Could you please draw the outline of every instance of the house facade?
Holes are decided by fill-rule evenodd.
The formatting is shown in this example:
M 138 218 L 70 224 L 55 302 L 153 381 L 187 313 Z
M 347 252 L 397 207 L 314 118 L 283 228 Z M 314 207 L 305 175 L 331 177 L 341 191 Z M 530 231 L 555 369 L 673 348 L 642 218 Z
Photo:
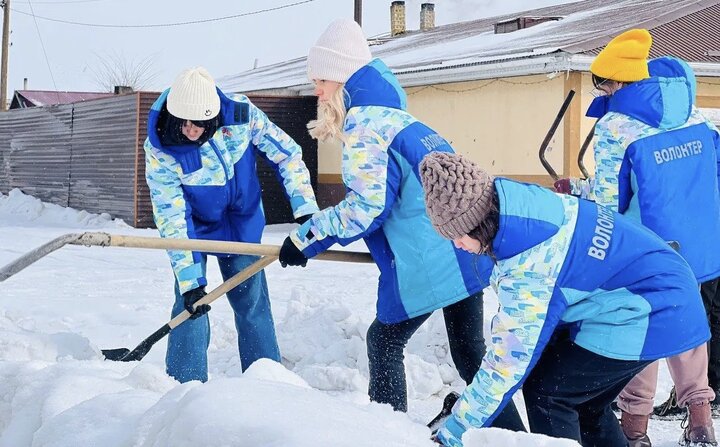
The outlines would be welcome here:
M 560 176 L 581 176 L 578 158 L 582 144 L 594 125 L 594 120 L 584 117 L 585 111 L 593 98 L 589 67 L 594 57 L 614 36 L 633 28 L 648 28 L 654 39 L 650 57 L 672 55 L 686 60 L 697 74 L 697 105 L 716 117 L 720 107 L 720 0 L 610 0 L 603 2 L 587 0 L 502 16 L 452 24 L 370 40 L 372 54 L 384 60 L 394 72 L 407 93 L 409 111 L 439 132 L 460 152 L 468 155 L 494 174 L 550 186 L 552 179 L 539 161 L 538 150 L 570 89 L 575 95 L 559 127 L 550 140 L 544 157 Z M 305 59 L 301 58 L 221 78 L 218 82 L 227 90 L 268 94 L 309 95 L 313 92 L 305 73 Z M 344 196 L 340 171 L 341 149 L 338 142 L 319 143 L 318 154 L 318 195 L 325 206 Z M 594 168 L 591 148 L 582 160 L 590 173 Z M 403 2 L 392 2 L 394 10 Z

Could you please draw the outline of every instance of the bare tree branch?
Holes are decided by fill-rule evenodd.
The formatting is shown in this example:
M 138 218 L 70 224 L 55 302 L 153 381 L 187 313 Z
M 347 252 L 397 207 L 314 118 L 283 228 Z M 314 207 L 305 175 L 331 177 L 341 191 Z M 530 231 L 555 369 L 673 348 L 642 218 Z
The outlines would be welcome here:
M 96 85 L 103 90 L 112 92 L 115 86 L 123 86 L 130 87 L 136 91 L 141 90 L 153 83 L 158 74 L 154 69 L 154 56 L 148 56 L 142 59 L 129 60 L 123 55 L 114 51 L 105 55 L 94 53 L 97 60 L 95 66 L 89 67 L 93 75 Z

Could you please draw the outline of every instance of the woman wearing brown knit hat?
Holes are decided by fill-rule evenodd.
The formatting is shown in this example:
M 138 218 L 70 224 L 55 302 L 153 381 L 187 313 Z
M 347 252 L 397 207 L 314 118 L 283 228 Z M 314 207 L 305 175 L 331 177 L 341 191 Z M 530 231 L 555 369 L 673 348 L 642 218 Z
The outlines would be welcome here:
M 456 154 L 430 152 L 419 167 L 429 217 L 438 233 L 469 252 L 490 255 L 495 261 L 491 282 L 499 298 L 499 313 L 493 318 L 491 344 L 472 384 L 465 390 L 451 417 L 439 431 L 436 439 L 447 446 L 462 446 L 462 433 L 473 427 L 487 427 L 515 393 L 522 385 L 531 432 L 576 440 L 584 446 L 624 447 L 628 443 L 609 405 L 631 378 L 654 360 L 684 352 L 709 340 L 709 330 L 693 274 L 687 263 L 660 238 L 622 216 L 596 204 L 566 195 L 559 195 L 541 187 L 493 177 L 466 158 Z

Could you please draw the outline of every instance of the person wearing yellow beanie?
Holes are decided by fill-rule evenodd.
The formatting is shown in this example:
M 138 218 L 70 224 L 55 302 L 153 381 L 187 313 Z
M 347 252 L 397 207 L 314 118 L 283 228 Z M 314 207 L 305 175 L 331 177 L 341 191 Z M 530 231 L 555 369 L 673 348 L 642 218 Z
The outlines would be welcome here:
M 695 106 L 696 89 L 694 72 L 685 61 L 669 56 L 647 60 L 652 40 L 647 30 L 635 29 L 617 36 L 600 52 L 590 67 L 595 87 L 606 94 L 594 99 L 587 114 L 598 119 L 594 130 L 596 141 L 594 145 L 595 175 L 587 179 L 561 179 L 555 183 L 556 191 L 569 193 L 588 199 L 635 220 L 667 241 L 678 242 L 679 252 L 691 268 L 698 284 L 711 284 L 720 278 L 720 197 L 718 190 L 718 155 L 720 151 L 720 134 Z M 680 443 L 684 445 L 717 445 L 712 418 L 712 405 L 717 405 L 716 390 L 720 396 L 720 367 L 708 365 L 720 365 L 720 327 L 713 325 L 711 342 L 666 359 L 675 390 L 665 404 L 653 409 L 657 385 L 658 363 L 654 363 L 641 372 L 620 392 L 617 403 L 621 413 L 621 425 L 631 447 L 646 447 L 652 445 L 647 433 L 649 415 L 667 418 L 687 418 Z M 708 315 L 718 304 L 719 297 L 704 301 Z M 663 331 L 657 331 L 655 338 L 669 336 Z
M 632 29 L 621 34 L 612 39 L 593 61 L 590 67 L 591 73 L 598 77 L 619 82 L 634 82 L 649 78 L 648 61 L 649 54 L 652 43 L 652 37 L 646 29 Z

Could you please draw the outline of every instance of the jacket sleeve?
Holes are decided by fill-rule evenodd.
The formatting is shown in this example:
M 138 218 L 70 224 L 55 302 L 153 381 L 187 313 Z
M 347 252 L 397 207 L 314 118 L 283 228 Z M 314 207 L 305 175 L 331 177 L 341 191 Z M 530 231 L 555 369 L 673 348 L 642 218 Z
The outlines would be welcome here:
M 158 152 L 147 139 L 144 146 L 146 163 L 146 180 L 149 187 L 155 222 L 161 237 L 166 238 L 193 239 L 195 235 L 194 225 L 191 217 L 192 211 L 190 205 L 185 199 L 178 172 L 170 166 L 170 156 Z M 194 252 L 177 250 L 168 250 L 172 268 L 182 293 L 207 284 L 202 267 L 200 254 Z
M 495 285 L 500 306 L 498 313 L 493 319 L 491 329 L 491 344 L 472 383 L 466 388 L 446 423 L 438 432 L 438 438 L 445 446 L 460 447 L 463 434 L 470 428 L 488 427 L 520 387 L 530 371 L 537 362 L 558 323 L 566 306 L 564 299 L 552 299 L 554 283 L 530 270 L 512 276 L 501 278 Z
M 570 186 L 571 190 L 570 194 L 574 196 L 593 201 L 595 200 L 594 189 L 595 177 L 590 177 L 586 179 L 574 178 L 570 178 Z
M 311 185 L 310 174 L 302 158 L 302 149 L 293 139 L 271 121 L 265 113 L 251 103 L 250 108 L 251 138 L 253 143 L 259 151 L 275 168 L 281 178 L 295 218 L 314 213 L 319 210 L 317 204 L 314 192 Z
M 393 205 L 399 186 L 399 174 L 393 166 L 388 153 L 388 142 L 370 128 L 357 126 L 347 135 L 344 143 L 342 164 L 343 180 L 348 191 L 344 199 L 335 206 L 322 210 L 300 227 L 289 234 L 293 241 L 307 257 L 312 257 L 328 248 L 335 243 L 346 245 L 373 232 L 382 224 Z
M 624 212 L 619 209 L 621 203 L 625 204 L 629 203 L 632 193 L 628 186 L 620 191 L 621 176 L 623 185 L 629 186 L 630 176 L 629 169 L 622 169 L 626 150 L 621 132 L 609 125 L 605 119 L 601 119 L 596 125 L 595 132 L 597 139 L 594 147 L 595 167 L 595 177 L 587 184 L 592 186 L 592 194 L 586 193 L 580 197 L 589 199 L 594 198 L 595 202 L 617 212 Z

